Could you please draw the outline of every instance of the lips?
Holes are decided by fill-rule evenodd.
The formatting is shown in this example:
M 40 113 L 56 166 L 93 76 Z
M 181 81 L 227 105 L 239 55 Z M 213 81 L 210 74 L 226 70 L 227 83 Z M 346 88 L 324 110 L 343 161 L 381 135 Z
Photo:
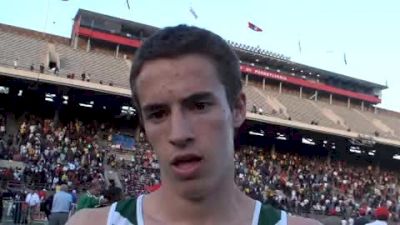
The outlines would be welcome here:
M 174 157 L 171 163 L 173 171 L 177 176 L 183 179 L 190 179 L 195 178 L 198 173 L 199 170 L 203 159 L 201 156 L 194 154 L 183 154 L 185 155 L 181 155 Z

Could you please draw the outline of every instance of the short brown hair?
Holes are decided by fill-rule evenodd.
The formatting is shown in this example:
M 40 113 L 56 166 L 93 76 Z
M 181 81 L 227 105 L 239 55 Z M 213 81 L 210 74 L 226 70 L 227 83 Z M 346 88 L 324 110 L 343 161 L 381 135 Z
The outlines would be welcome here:
M 183 25 L 179 25 L 174 27 L 168 27 L 160 30 L 144 41 L 142 45 L 137 51 L 133 60 L 130 77 L 130 81 L 133 103 L 140 112 L 140 103 L 136 91 L 135 82 L 145 62 L 161 58 L 174 58 L 188 54 L 200 54 L 211 59 L 215 66 L 218 73 L 218 77 L 225 89 L 227 100 L 231 109 L 232 109 L 235 101 L 242 88 L 240 66 L 238 57 L 225 41 L 219 36 L 207 30 L 192 26 Z

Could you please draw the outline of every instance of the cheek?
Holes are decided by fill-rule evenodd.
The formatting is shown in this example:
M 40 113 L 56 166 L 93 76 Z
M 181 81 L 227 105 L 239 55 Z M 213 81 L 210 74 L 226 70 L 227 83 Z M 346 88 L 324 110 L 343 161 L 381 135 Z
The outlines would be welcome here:
M 223 150 L 229 150 L 231 148 L 230 143 L 233 142 L 233 129 L 232 120 L 229 112 L 220 111 L 220 112 L 209 115 L 202 117 L 196 118 L 192 125 L 195 126 L 196 133 L 196 137 L 202 140 L 201 143 L 207 146 L 202 146 L 203 148 L 208 149 L 210 148 L 211 151 L 217 151 L 222 154 L 225 154 Z
M 146 136 L 147 141 L 152 144 L 153 149 L 157 152 L 158 146 L 161 145 L 162 145 L 162 138 L 165 138 L 166 134 L 163 130 L 163 129 L 162 125 L 152 125 L 144 124 L 144 125 Z

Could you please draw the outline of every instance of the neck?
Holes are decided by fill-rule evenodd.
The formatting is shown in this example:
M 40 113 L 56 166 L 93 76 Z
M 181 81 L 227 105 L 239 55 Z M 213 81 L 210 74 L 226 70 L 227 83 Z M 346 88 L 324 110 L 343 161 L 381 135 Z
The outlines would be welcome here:
M 145 214 L 160 215 L 153 219 L 166 222 L 168 224 L 237 224 L 239 220 L 244 222 L 241 224 L 249 224 L 251 221 L 255 204 L 255 201 L 249 198 L 238 189 L 232 178 L 232 180 L 224 185 L 222 184 L 217 187 L 212 189 L 203 195 L 202 194 L 189 198 L 177 192 L 175 188 L 164 183 L 158 191 L 148 196 L 144 208 Z M 160 202 L 170 203 L 174 204 L 156 204 Z

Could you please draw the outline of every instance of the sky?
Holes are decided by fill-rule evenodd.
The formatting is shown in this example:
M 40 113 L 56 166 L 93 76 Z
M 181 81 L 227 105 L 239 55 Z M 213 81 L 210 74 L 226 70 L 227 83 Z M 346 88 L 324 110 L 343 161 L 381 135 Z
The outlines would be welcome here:
M 0 23 L 12 25 L 50 33 L 70 38 L 74 15 L 81 8 L 158 27 L 172 26 L 179 24 L 185 24 L 194 25 L 211 30 L 226 39 L 240 43 L 255 46 L 290 57 L 292 61 L 385 85 L 390 87 L 382 92 L 382 103 L 378 106 L 400 112 L 400 76 L 399 72 L 400 56 L 400 0 L 289 0 L 191 0 L 66 0 L 0 0 Z M 263 32 L 254 32 L 247 27 L 248 21 L 263 29 Z M 198 16 L 196 20 L 189 10 L 192 7 Z M 343 61 L 346 53 L 347 65 Z M 301 53 L 299 49 L 299 41 L 301 46 Z M 130 9 L 126 6 L 129 1 Z

